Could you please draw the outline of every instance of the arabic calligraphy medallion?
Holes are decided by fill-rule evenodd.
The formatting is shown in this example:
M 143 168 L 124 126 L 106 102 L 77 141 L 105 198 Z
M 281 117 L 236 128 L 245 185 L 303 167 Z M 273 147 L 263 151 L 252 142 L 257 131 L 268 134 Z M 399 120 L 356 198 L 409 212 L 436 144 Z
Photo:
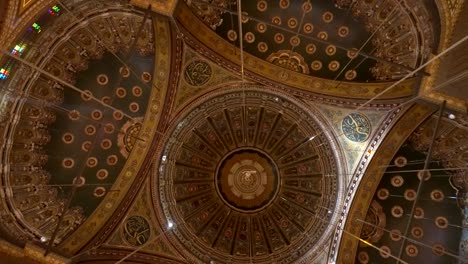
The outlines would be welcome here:
M 201 86 L 207 83 L 209 79 L 210 79 L 212 74 L 212 70 L 209 64 L 203 61 L 197 60 L 195 60 L 187 65 L 185 69 L 184 75 L 185 81 L 189 84 L 193 86 Z
M 342 130 L 345 136 L 350 140 L 354 142 L 363 142 L 367 140 L 370 135 L 371 131 L 371 124 L 369 120 L 365 115 L 358 113 L 351 113 L 342 120 Z
M 150 226 L 147 220 L 140 216 L 130 216 L 125 222 L 123 228 L 123 236 L 128 243 L 134 246 L 140 246 L 144 244 L 149 240 L 150 234 Z

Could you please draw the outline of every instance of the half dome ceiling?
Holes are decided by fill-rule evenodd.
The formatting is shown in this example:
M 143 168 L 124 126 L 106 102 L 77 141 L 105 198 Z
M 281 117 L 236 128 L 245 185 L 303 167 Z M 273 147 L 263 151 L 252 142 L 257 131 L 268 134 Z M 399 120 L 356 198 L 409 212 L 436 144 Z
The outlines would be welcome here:
M 239 32 L 237 20 L 237 1 L 232 0 L 212 1 L 186 1 L 195 15 L 199 18 L 221 37 L 239 47 L 239 38 L 243 38 L 243 46 L 245 51 L 261 59 L 293 71 L 322 78 L 343 81 L 368 82 L 399 79 L 426 60 L 436 44 L 434 29 L 427 9 L 421 1 L 402 1 L 388 0 L 352 1 L 341 0 L 331 1 L 292 1 L 288 0 L 274 1 L 242 1 L 242 28 L 243 36 L 238 36 Z
M 39 61 L 46 72 L 77 87 L 81 92 L 65 87 L 54 79 L 45 75 L 29 76 L 33 73 L 28 68 L 14 67 L 15 75 L 3 82 L 7 82 L 14 78 L 19 83 L 14 90 L 9 90 L 12 99 L 3 106 L 18 118 L 14 123 L 5 116 L 2 120 L 7 126 L 2 131 L 12 145 L 2 148 L 2 162 L 9 165 L 2 178 L 10 195 L 1 208 L 2 214 L 10 216 L 26 228 L 19 227 L 9 220 L 4 223 L 18 239 L 48 239 L 52 237 L 61 213 L 65 215 L 60 230 L 53 243 L 60 243 L 85 221 L 96 210 L 108 193 L 123 169 L 134 146 L 149 102 L 154 65 L 154 29 L 150 20 L 146 21 L 133 51 L 127 56 L 128 47 L 132 41 L 132 33 L 137 31 L 143 19 L 138 13 L 118 10 L 108 10 L 107 16 L 101 16 L 103 10 L 88 9 L 87 26 L 100 33 L 100 41 L 96 40 L 91 31 L 82 24 L 72 23 L 54 23 L 54 21 L 70 22 L 70 17 L 46 14 L 37 20 L 43 26 L 40 33 L 28 29 L 21 40 L 28 51 L 24 56 L 28 61 Z M 43 43 L 41 48 L 53 50 L 43 54 L 33 46 L 34 41 Z M 127 64 L 130 68 L 123 67 L 121 62 L 112 52 L 121 57 L 128 56 Z M 52 44 L 52 31 L 56 34 L 67 34 Z M 27 76 L 29 82 L 21 80 Z M 63 25 L 69 27 L 64 31 Z M 17 95 L 24 93 L 25 97 Z

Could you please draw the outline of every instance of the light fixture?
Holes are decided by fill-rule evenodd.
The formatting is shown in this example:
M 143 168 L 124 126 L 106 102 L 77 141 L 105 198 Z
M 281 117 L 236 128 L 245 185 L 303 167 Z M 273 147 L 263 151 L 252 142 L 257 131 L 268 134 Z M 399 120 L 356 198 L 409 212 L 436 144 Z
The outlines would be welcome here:
M 450 113 L 448 116 L 449 119 L 453 120 L 457 117 L 452 113 Z

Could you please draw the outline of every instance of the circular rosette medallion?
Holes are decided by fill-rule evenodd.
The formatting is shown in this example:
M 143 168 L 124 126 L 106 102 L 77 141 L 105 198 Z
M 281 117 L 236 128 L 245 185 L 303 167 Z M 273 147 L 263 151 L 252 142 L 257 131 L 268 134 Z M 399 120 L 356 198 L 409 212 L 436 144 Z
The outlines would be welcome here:
M 122 132 L 118 134 L 118 146 L 121 154 L 126 158 L 127 158 L 130 153 L 137 142 L 142 125 L 141 124 L 143 118 L 139 117 L 141 118 L 135 118 L 134 120 L 128 121 L 125 123 L 121 129 Z M 111 128 L 107 127 L 105 128 L 109 129 Z
M 217 174 L 217 189 L 224 201 L 235 210 L 240 210 L 245 212 L 254 211 L 262 208 L 270 202 L 278 189 L 278 179 L 276 166 L 272 160 L 258 150 L 245 149 L 236 151 L 228 155 L 221 164 Z
M 271 263 L 272 258 L 278 263 L 289 263 L 300 260 L 310 261 L 319 254 L 333 230 L 333 224 L 339 217 L 335 214 L 340 188 L 344 186 L 337 165 L 336 143 L 323 127 L 324 122 L 309 109 L 293 98 L 278 91 L 254 86 L 239 87 L 224 87 L 221 92 L 216 91 L 202 97 L 184 110 L 169 129 L 161 146 L 157 173 L 158 185 L 157 214 L 162 222 L 174 224 L 167 237 L 194 263 L 224 262 L 228 259 L 233 263 Z

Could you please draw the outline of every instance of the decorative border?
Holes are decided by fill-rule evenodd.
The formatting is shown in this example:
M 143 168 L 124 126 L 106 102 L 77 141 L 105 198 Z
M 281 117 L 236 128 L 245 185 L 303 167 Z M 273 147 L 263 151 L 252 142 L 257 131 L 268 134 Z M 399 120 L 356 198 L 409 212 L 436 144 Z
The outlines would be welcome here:
M 369 99 L 376 95 L 394 82 L 357 83 L 353 82 L 344 82 L 340 83 L 340 88 L 335 88 L 339 82 L 310 76 L 288 70 L 257 58 L 247 53 L 244 53 L 245 69 L 253 73 L 271 80 L 276 80 L 285 85 L 303 90 L 320 94 L 325 96 L 342 97 L 354 99 Z M 174 14 L 174 18 L 180 23 L 187 33 L 192 32 L 197 32 L 197 40 L 214 52 L 223 55 L 225 59 L 238 65 L 240 64 L 240 50 L 219 36 L 195 16 L 189 8 L 186 3 L 181 1 Z M 399 85 L 381 97 L 381 99 L 399 99 L 412 96 L 418 87 L 419 78 L 410 78 Z
M 338 107 L 355 108 L 361 105 L 360 100 L 355 99 L 351 99 L 331 97 L 324 95 L 317 95 L 312 92 L 278 83 L 269 79 L 246 70 L 245 73 L 245 77 L 250 81 L 254 81 L 269 87 L 273 87 L 283 91 L 291 95 L 293 95 L 324 104 Z M 204 59 L 208 59 L 213 63 L 228 71 L 237 75 L 239 74 L 240 70 L 238 65 L 224 58 L 208 49 L 203 43 L 201 43 L 185 29 L 181 28 L 182 34 L 185 44 L 191 48 L 196 52 L 202 55 Z M 364 109 L 370 109 L 378 111 L 392 109 L 398 106 L 405 99 L 395 99 L 393 100 L 377 100 L 366 105 Z
M 436 110 L 427 104 L 417 103 L 410 107 L 395 124 L 382 141 L 381 140 L 384 136 L 384 132 L 390 125 L 396 116 L 398 111 L 394 112 L 391 117 L 387 120 L 370 145 L 360 163 L 349 186 L 348 192 L 338 225 L 338 229 L 335 234 L 329 257 L 329 261 L 343 264 L 354 263 L 356 253 L 359 242 L 356 238 L 349 236 L 343 235 L 343 229 L 347 232 L 359 237 L 362 229 L 362 223 L 352 219 L 364 219 L 374 194 L 387 165 L 388 165 L 400 147 L 414 130 Z M 365 166 L 369 160 L 369 164 Z
M 23 261 L 27 260 L 34 261 L 34 263 L 47 264 L 69 264 L 70 260 L 64 257 L 52 252 L 44 256 L 44 249 L 32 243 L 26 243 L 23 249 L 7 241 L 0 239 L 0 253 L 4 256 L 9 256 L 17 259 L 17 261 Z
M 126 196 L 135 180 L 140 174 L 138 173 L 146 159 L 155 136 L 161 113 L 160 109 L 165 96 L 166 89 L 161 89 L 168 86 L 171 60 L 171 40 L 170 27 L 167 21 L 154 18 L 153 27 L 155 34 L 155 62 L 153 86 L 160 89 L 153 89 L 150 96 L 146 113 L 142 126 L 139 137 L 146 141 L 137 143 L 130 154 L 124 167 L 113 186 L 121 191 L 109 193 L 84 224 L 83 224 L 69 237 L 58 247 L 69 254 L 74 254 L 89 242 L 112 216 Z M 119 217 L 112 217 L 113 221 L 120 221 Z M 111 232 L 108 228 L 106 231 Z
M 80 262 L 91 263 L 85 260 L 89 260 L 93 261 L 92 263 L 98 263 L 106 261 L 105 263 L 115 263 L 117 262 L 132 252 L 128 249 L 116 248 L 107 248 L 107 247 L 103 249 L 91 250 L 87 256 L 87 257 L 80 258 Z M 179 260 L 169 257 L 171 256 L 160 255 L 152 253 L 151 254 L 147 253 L 137 252 L 131 256 L 132 263 L 155 263 L 176 264 L 187 263 L 184 261 Z M 124 262 L 127 263 L 127 261 Z

